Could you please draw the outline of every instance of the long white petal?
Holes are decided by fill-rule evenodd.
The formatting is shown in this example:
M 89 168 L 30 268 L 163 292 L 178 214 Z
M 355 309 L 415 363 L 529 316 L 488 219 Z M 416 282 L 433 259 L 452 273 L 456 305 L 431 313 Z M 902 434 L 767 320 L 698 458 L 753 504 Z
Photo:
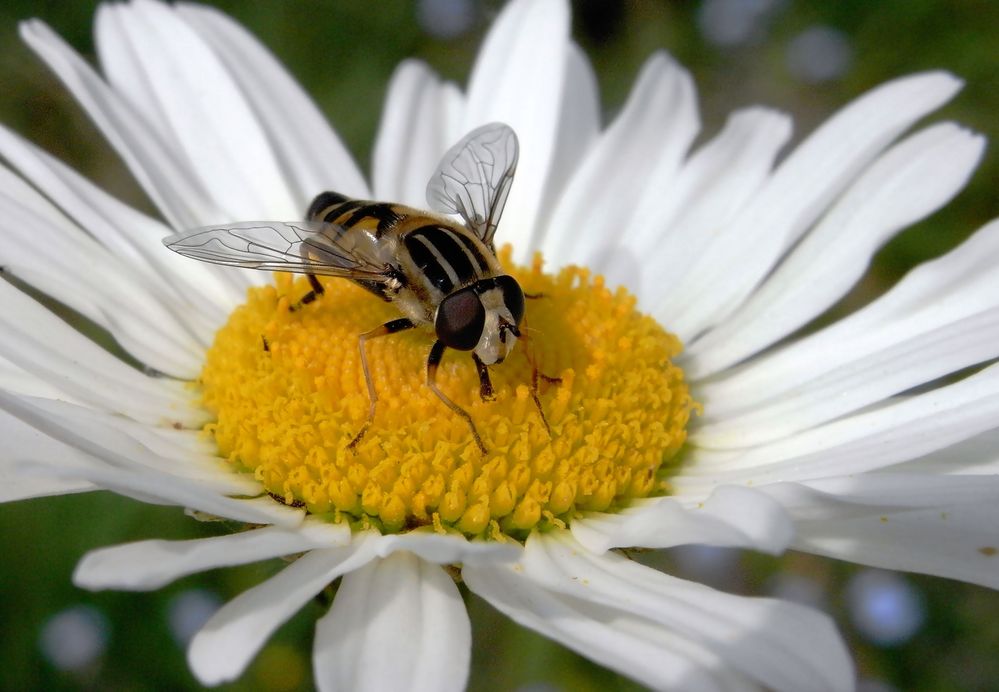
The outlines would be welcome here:
M 183 576 L 222 567 L 233 566 L 320 549 L 346 545 L 351 541 L 348 527 L 306 521 L 302 526 L 292 529 L 271 526 L 229 535 L 182 541 L 150 540 L 103 548 L 87 553 L 78 564 L 73 575 L 73 584 L 93 591 L 111 589 L 134 591 L 148 591 L 160 588 Z
M 503 218 L 502 242 L 514 244 L 514 261 L 525 262 L 536 242 L 538 217 L 546 180 L 551 166 L 559 125 L 559 116 L 568 55 L 569 7 L 565 0 L 515 0 L 505 6 L 493 24 L 480 50 L 470 78 L 464 132 L 492 121 L 505 122 L 516 131 L 520 141 L 520 155 L 518 172 L 509 196 Z
M 783 484 L 768 490 L 796 516 L 797 533 L 793 547 L 803 551 L 883 568 L 929 574 L 999 588 L 999 543 L 995 528 L 999 523 L 999 485 L 994 477 L 941 477 L 934 474 L 906 478 L 907 474 L 884 474 L 883 482 L 855 483 L 856 488 L 851 491 L 849 478 L 818 485 L 825 491 L 794 484 Z
M 181 17 L 195 27 L 224 63 L 250 103 L 261 126 L 265 129 L 284 170 L 289 177 L 296 207 L 301 215 L 317 192 L 330 189 L 361 198 L 368 197 L 368 186 L 352 156 L 311 99 L 275 58 L 258 41 L 250 32 L 223 13 L 211 7 L 182 3 L 175 8 Z
M 552 216 L 542 249 L 546 256 L 563 264 L 579 264 L 589 266 L 602 273 L 611 259 L 608 252 L 627 231 L 627 217 L 622 218 L 621 210 L 634 208 L 645 188 L 654 188 L 661 195 L 676 171 L 699 127 L 694 89 L 690 75 L 664 53 L 658 53 L 646 62 L 621 113 L 591 149 L 567 185 Z M 614 201 L 595 205 L 594 199 Z
M 5 307 L 0 313 L 0 326 L 5 334 L 0 344 L 0 354 L 24 370 L 78 400 L 111 412 L 125 413 L 131 418 L 157 424 L 172 420 L 191 427 L 200 427 L 206 415 L 190 406 L 190 394 L 185 392 L 181 383 L 147 376 L 130 367 L 101 348 L 7 282 L 0 281 L 0 301 Z
M 102 5 L 98 10 L 95 30 L 98 53 L 110 86 L 157 127 L 160 137 L 182 158 L 202 189 L 206 190 L 224 214 L 219 220 L 253 218 L 296 219 L 302 212 L 301 205 L 296 204 L 271 145 L 255 113 L 221 61 L 207 43 L 167 5 L 140 0 L 129 5 Z
M 806 480 L 828 476 L 867 472 L 927 455 L 995 428 L 999 415 L 999 365 L 994 365 L 959 382 L 824 425 L 779 441 L 750 448 L 742 452 L 718 455 L 714 460 L 711 450 L 692 449 L 683 473 L 672 480 L 679 494 L 694 497 L 705 494 L 716 484 L 733 483 L 750 483 L 757 485 L 768 482 Z
M 583 549 L 565 532 L 552 532 L 545 535 L 532 535 L 528 540 L 521 563 L 526 575 L 547 588 L 581 600 L 589 600 L 610 608 L 648 619 L 675 632 L 683 633 L 694 641 L 716 653 L 731 666 L 768 687 L 779 690 L 799 690 L 808 688 L 845 690 L 854 678 L 849 656 L 830 619 L 815 611 L 777 600 L 746 598 L 720 593 L 702 585 L 673 578 L 614 553 L 596 556 Z
M 493 568 L 465 566 L 462 571 L 463 579 L 471 590 L 516 622 L 554 640 L 592 660 L 655 690 L 675 690 L 679 692 L 731 692 L 739 690 L 759 690 L 758 686 L 739 674 L 718 655 L 687 637 L 651 623 L 647 619 L 602 606 L 587 598 L 573 598 L 545 588 L 523 573 L 523 566 Z
M 51 427 L 67 430 L 77 430 L 101 449 L 114 451 L 114 458 L 106 457 L 108 463 L 117 465 L 126 470 L 166 474 L 179 479 L 188 479 L 208 489 L 231 494 L 251 495 L 260 493 L 260 485 L 248 476 L 235 473 L 217 456 L 204 450 L 194 451 L 190 445 L 177 444 L 175 440 L 157 433 L 153 427 L 127 420 L 111 414 L 57 401 L 27 397 L 17 398 L 5 395 L 3 401 L 12 405 L 12 410 L 23 410 L 26 416 L 44 418 Z
M 655 267 L 655 272 L 647 272 L 638 294 L 643 306 L 664 325 L 669 326 L 671 314 L 679 309 L 673 300 L 675 282 L 713 240 L 718 230 L 731 223 L 767 180 L 778 154 L 791 135 L 792 125 L 787 115 L 759 107 L 736 111 L 730 116 L 721 132 L 694 153 L 683 165 L 673 185 L 666 192 L 649 189 L 628 223 L 629 234 L 623 240 L 648 267 Z
M 89 66 L 50 28 L 37 19 L 21 24 L 21 37 L 49 66 L 84 108 L 100 130 L 123 159 L 136 179 L 174 228 L 178 229 L 198 227 L 218 220 L 223 216 L 204 191 L 194 183 L 195 176 L 176 156 L 149 123 L 129 104 L 111 90 Z
M 451 144 L 446 115 L 453 86 L 444 83 L 422 62 L 407 59 L 397 67 L 391 79 L 373 153 L 373 191 L 376 198 L 412 205 L 417 208 L 425 208 L 427 181 L 431 178 L 441 157 Z
M 72 481 L 84 481 L 148 503 L 169 504 L 192 508 L 217 516 L 253 523 L 296 525 L 301 522 L 301 512 L 272 501 L 261 502 L 231 498 L 222 493 L 235 489 L 244 493 L 250 489 L 260 492 L 253 480 L 232 474 L 227 480 L 215 475 L 215 483 L 196 478 L 185 478 L 173 472 L 161 470 L 166 464 L 145 446 L 117 431 L 95 424 L 90 416 L 75 414 L 66 406 L 58 417 L 48 410 L 45 401 L 16 396 L 0 389 L 0 407 L 36 429 L 102 463 L 68 464 L 60 459 L 37 459 L 30 457 L 19 465 L 24 471 Z
M 43 460 L 57 460 L 64 465 L 88 465 L 92 462 L 76 450 L 60 443 L 4 411 L 0 411 L 0 438 L 4 442 L 0 450 L 0 504 L 24 499 L 89 491 L 96 487 L 88 481 L 76 479 L 67 480 L 44 475 L 26 475 L 20 467 L 21 463 L 28 459 Z
M 345 576 L 329 613 L 318 622 L 313 657 L 317 687 L 324 691 L 362 692 L 401 689 L 430 692 L 464 689 L 468 674 L 471 648 L 471 627 L 462 599 L 452 579 L 438 565 L 426 563 L 410 553 L 398 552 L 387 558 L 370 562 L 365 567 Z
M 596 75 L 586 55 L 576 43 L 569 42 L 566 72 L 554 151 L 541 202 L 537 222 L 539 231 L 530 250 L 541 249 L 548 241 L 551 218 L 566 187 L 600 135 L 600 105 Z
M 213 685 L 237 678 L 273 632 L 303 605 L 339 576 L 360 568 L 374 557 L 364 539 L 358 539 L 349 546 L 311 551 L 268 580 L 246 591 L 216 612 L 192 640 L 188 652 L 188 663 L 202 684 Z
M 686 348 L 684 371 L 693 380 L 708 376 L 765 348 L 804 324 L 834 304 L 860 279 L 876 250 L 898 232 L 944 206 L 966 183 L 984 151 L 984 138 L 947 122 L 925 129 L 894 146 L 872 164 L 762 286 L 732 318 Z
M 999 260 L 999 222 L 993 222 L 946 256 L 918 267 L 886 294 L 862 310 L 828 328 L 699 387 L 698 396 L 707 410 L 691 440 L 703 446 L 744 446 L 774 439 L 840 416 L 916 386 L 999 355 L 999 277 L 993 267 Z
M 735 221 L 716 235 L 715 240 L 700 256 L 674 288 L 675 299 L 680 308 L 671 318 L 670 329 L 687 341 L 729 316 L 756 287 L 785 251 L 796 242 L 828 206 L 889 143 L 914 122 L 950 99 L 960 86 L 960 82 L 949 74 L 936 72 L 917 75 L 889 82 L 860 97 L 831 118 L 786 158 L 754 200 Z
M 56 399 L 73 403 L 79 403 L 63 391 L 40 379 L 5 358 L 0 357 L 0 388 L 12 393 L 32 397 Z
M 18 204 L 28 208 L 43 220 L 51 224 L 53 232 L 67 226 L 63 216 L 53 213 L 51 204 L 55 204 L 103 245 L 119 261 L 132 269 L 130 276 L 134 291 L 150 291 L 169 304 L 173 315 L 204 341 L 238 301 L 243 300 L 243 289 L 237 290 L 232 282 L 218 276 L 220 269 L 210 264 L 193 262 L 165 249 L 160 240 L 170 232 L 165 225 L 129 207 L 106 193 L 67 166 L 20 137 L 0 126 L 0 152 L 33 186 L 46 195 L 47 200 L 36 194 L 25 194 L 22 186 L 13 189 Z M 5 180 L 4 188 L 13 187 L 12 182 Z M 93 270 L 91 276 L 98 279 L 99 273 Z
M 931 473 L 943 475 L 954 474 L 980 475 L 985 474 L 999 474 L 999 428 L 995 428 L 968 439 L 958 444 L 952 445 L 924 456 L 905 463 L 900 468 L 911 473 Z
M 693 544 L 750 548 L 776 554 L 783 552 L 792 541 L 794 529 L 789 517 L 781 505 L 757 490 L 735 486 L 720 486 L 705 500 L 686 507 L 678 498 L 667 497 L 639 502 L 632 507 L 613 514 L 589 513 L 573 520 L 571 528 L 572 536 L 593 553 L 602 553 L 612 548 L 625 547 L 663 548 Z
M 0 217 L 3 221 L 0 225 L 8 240 L 0 250 L 0 263 L 4 271 L 67 305 L 109 331 L 122 346 L 137 359 L 154 369 L 176 376 L 194 376 L 198 371 L 204 348 L 160 298 L 144 288 L 137 273 L 111 256 L 93 240 L 64 218 L 50 222 L 27 210 L 12 194 L 10 172 L 0 166 Z M 36 194 L 27 189 L 26 195 Z

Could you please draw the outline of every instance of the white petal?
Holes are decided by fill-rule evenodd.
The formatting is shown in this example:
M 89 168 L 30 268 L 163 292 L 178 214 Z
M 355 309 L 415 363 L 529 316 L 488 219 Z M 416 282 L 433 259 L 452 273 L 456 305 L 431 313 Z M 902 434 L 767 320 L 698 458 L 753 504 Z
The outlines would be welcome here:
M 664 53 L 658 53 L 646 62 L 621 113 L 591 149 L 569 182 L 552 216 L 542 249 L 545 255 L 563 264 L 582 264 L 602 273 L 606 268 L 609 250 L 627 230 L 627 218 L 622 219 L 621 209 L 630 209 L 637 204 L 643 191 L 654 188 L 659 196 L 675 174 L 688 147 L 699 128 L 693 85 L 689 74 Z M 594 199 L 614 200 L 613 204 L 593 204 Z
M 181 577 L 212 569 L 250 563 L 316 549 L 347 545 L 350 541 L 350 531 L 347 527 L 308 521 L 294 529 L 266 527 L 229 535 L 182 541 L 148 540 L 94 550 L 86 554 L 78 564 L 73 575 L 74 585 L 94 591 L 110 589 L 134 591 L 147 591 L 160 588 Z
M 928 475 L 907 484 L 908 498 L 885 482 L 881 485 L 886 497 L 880 501 L 865 488 L 859 495 L 844 494 L 832 495 L 785 483 L 773 494 L 801 518 L 796 522 L 797 534 L 793 548 L 865 565 L 929 574 L 999 588 L 999 545 L 995 528 L 999 523 L 999 510 L 996 503 L 997 488 L 994 479 L 972 478 L 970 483 Z M 892 502 L 931 505 L 926 508 L 908 510 L 890 506 Z M 935 505 L 931 497 L 936 484 L 945 486 Z M 961 504 L 947 504 L 957 495 Z
M 891 148 L 862 175 L 733 318 L 688 346 L 685 356 L 684 372 L 693 379 L 706 377 L 769 346 L 818 315 L 839 300 L 864 274 L 875 251 L 896 233 L 942 207 L 966 184 L 984 150 L 984 139 L 948 122 L 921 131 Z
M 646 619 L 604 607 L 587 599 L 572 598 L 545 588 L 524 574 L 521 564 L 510 567 L 465 567 L 462 572 L 463 579 L 470 589 L 513 620 L 550 638 L 600 664 L 617 671 L 653 689 L 689 692 L 728 692 L 758 688 L 733 670 L 721 657 L 684 636 L 654 625 Z
M 691 439 L 695 444 L 714 447 L 744 446 L 774 439 L 842 415 L 900 392 L 999 355 L 999 277 L 993 269 L 999 258 L 999 222 L 993 222 L 949 254 L 912 271 L 895 288 L 859 312 L 811 336 L 698 388 L 698 398 L 704 403 L 706 412 Z
M 243 593 L 216 612 L 192 640 L 188 652 L 188 663 L 202 684 L 213 685 L 237 678 L 273 632 L 303 605 L 339 576 L 360 568 L 373 558 L 363 538 L 348 546 L 311 551 L 268 580 Z
M 683 633 L 697 643 L 718 654 L 729 665 L 770 688 L 781 690 L 819 689 L 844 690 L 854 678 L 850 659 L 830 620 L 820 613 L 779 600 L 747 598 L 720 593 L 702 585 L 673 578 L 614 553 L 596 556 L 583 549 L 565 532 L 551 532 L 543 536 L 535 534 L 528 539 L 522 563 L 525 575 L 551 590 L 650 620 L 675 632 Z
M 596 76 L 588 59 L 579 46 L 571 42 L 568 47 L 568 54 L 564 87 L 558 120 L 559 126 L 549 173 L 546 180 L 537 222 L 540 233 L 535 239 L 536 246 L 529 249 L 534 250 L 548 242 L 549 225 L 551 217 L 566 186 L 600 135 L 600 104 Z
M 161 139 L 170 145 L 225 215 L 218 220 L 256 218 L 294 219 L 303 214 L 301 204 L 296 204 L 265 132 L 249 104 L 224 65 L 199 35 L 165 4 L 139 1 L 128 5 L 101 5 L 96 18 L 96 46 L 109 84 L 158 129 Z
M 678 309 L 672 299 L 674 278 L 681 276 L 712 241 L 719 229 L 729 224 L 752 199 L 769 175 L 777 155 L 792 134 L 791 118 L 781 113 L 757 107 L 734 112 L 720 133 L 694 153 L 684 164 L 668 193 L 648 189 L 639 208 L 631 215 L 626 243 L 650 270 L 639 293 L 642 302 L 662 324 L 669 325 L 671 313 Z
M 593 553 L 602 553 L 612 548 L 625 547 L 663 548 L 691 544 L 751 548 L 774 554 L 782 554 L 793 538 L 793 526 L 783 508 L 766 495 L 753 489 L 736 486 L 720 486 L 707 499 L 687 507 L 677 498 L 667 497 L 636 503 L 635 507 L 613 514 L 591 513 L 573 520 L 571 530 L 573 537 Z
M 18 466 L 26 472 L 43 473 L 57 479 L 84 481 L 145 502 L 189 507 L 217 516 L 253 523 L 274 523 L 284 525 L 297 525 L 301 520 L 301 512 L 267 499 L 265 503 L 226 497 L 215 487 L 196 476 L 192 479 L 159 470 L 168 465 L 147 448 L 117 431 L 95 424 L 93 417 L 75 407 L 63 404 L 57 417 L 50 409 L 53 403 L 17 396 L 0 389 L 0 407 L 52 438 L 82 452 L 85 456 L 105 463 L 67 464 L 63 459 L 39 459 L 26 457 L 29 461 Z M 258 487 L 249 479 L 232 474 L 229 485 L 242 489 Z
M 26 475 L 18 466 L 27 459 L 57 459 L 64 464 L 90 464 L 90 460 L 75 450 L 52 439 L 4 411 L 0 411 L 0 439 L 4 440 L 0 452 L 0 503 L 9 502 L 30 498 L 89 491 L 95 489 L 94 485 L 84 480 L 67 480 L 40 475 Z
M 302 214 L 315 195 L 322 190 L 333 189 L 349 196 L 368 197 L 368 186 L 351 155 L 311 99 L 271 54 L 261 46 L 253 35 L 226 15 L 213 8 L 184 3 L 175 8 L 182 18 L 198 30 L 204 40 L 212 47 L 243 91 L 262 127 L 266 130 L 284 170 L 289 177 L 298 215 Z
M 158 472 L 193 481 L 205 488 L 226 494 L 252 496 L 261 492 L 259 483 L 249 474 L 236 473 L 230 464 L 218 456 L 216 447 L 200 437 L 201 431 L 157 427 L 129 420 L 121 416 L 61 402 L 35 398 L 30 400 L 33 407 L 51 422 L 74 426 L 87 431 L 88 436 L 108 448 L 120 450 L 127 461 L 125 469 Z
M 814 222 L 826 208 L 889 143 L 916 120 L 949 100 L 961 83 L 949 74 L 937 72 L 912 76 L 884 84 L 849 104 L 804 141 L 780 166 L 754 200 L 735 221 L 716 235 L 714 241 L 688 269 L 687 275 L 674 286 L 676 303 L 680 308 L 672 317 L 668 326 L 686 342 L 731 314 L 772 268 L 778 259 Z
M 468 674 L 471 649 L 470 623 L 461 597 L 452 579 L 438 566 L 424 562 L 414 555 L 400 551 L 387 558 L 370 562 L 364 568 L 345 576 L 329 613 L 318 622 L 313 657 L 317 687 L 325 692 L 340 690 L 351 692 L 402 690 L 433 692 L 464 689 Z
M 32 397 L 64 400 L 73 403 L 80 403 L 75 401 L 63 391 L 36 377 L 5 358 L 0 357 L 0 388 L 12 393 Z
M 120 412 L 134 419 L 158 424 L 171 420 L 199 428 L 205 414 L 190 405 L 190 392 L 185 392 L 181 383 L 145 376 L 114 357 L 7 282 L 0 281 L 0 301 L 5 307 L 0 313 L 0 328 L 5 333 L 0 345 L 0 354 L 24 370 L 76 399 L 111 412 Z
M 441 158 L 451 144 L 446 115 L 451 87 L 445 84 L 423 63 L 413 60 L 406 60 L 397 67 L 391 79 L 373 154 L 373 189 L 376 198 L 411 205 L 417 208 L 425 208 L 427 183 Z
M 871 471 L 926 455 L 994 428 L 999 417 L 999 366 L 994 365 L 959 382 L 818 427 L 773 443 L 756 446 L 739 453 L 719 455 L 715 460 L 710 450 L 692 448 L 683 474 L 672 479 L 680 494 L 694 497 L 716 484 L 739 482 L 757 485 L 768 482 L 804 480 Z
M 3 270 L 67 305 L 111 332 L 117 341 L 138 360 L 157 370 L 177 376 L 194 375 L 199 369 L 204 348 L 169 311 L 162 300 L 145 289 L 138 274 L 111 256 L 94 241 L 63 217 L 57 222 L 50 222 L 25 209 L 13 194 L 11 173 L 0 166 L 0 225 L 6 237 L 0 256 Z M 24 196 L 36 195 L 29 189 L 25 189 Z
M 32 20 L 21 24 L 21 36 L 63 82 L 125 162 L 135 178 L 175 229 L 193 228 L 217 221 L 222 215 L 201 188 L 193 183 L 196 179 L 146 120 L 132 107 L 111 90 L 90 67 L 83 62 L 64 41 L 42 22 Z
M 899 467 L 907 472 L 941 474 L 999 474 L 999 427 L 982 433 L 957 444 L 946 447 L 933 453 L 905 463 Z
M 134 291 L 150 290 L 171 307 L 173 315 L 204 341 L 210 340 L 211 333 L 235 304 L 243 299 L 244 288 L 237 289 L 234 282 L 219 276 L 219 269 L 206 263 L 197 263 L 165 250 L 160 239 L 170 232 L 165 225 L 140 213 L 107 194 L 74 171 L 22 138 L 0 127 L 0 152 L 33 186 L 46 195 L 47 200 L 5 178 L 3 187 L 11 189 L 18 204 L 28 208 L 52 227 L 50 235 L 69 226 L 61 215 L 54 213 L 50 200 L 108 249 L 113 256 L 132 269 L 130 275 Z
M 517 176 L 511 190 L 502 221 L 501 242 L 514 244 L 514 261 L 523 262 L 530 256 L 530 249 L 536 246 L 537 222 L 546 180 L 551 166 L 559 125 L 559 116 L 568 55 L 569 9 L 566 0 L 513 0 L 502 9 L 481 48 L 471 74 L 463 132 L 492 121 L 504 122 L 515 130 L 520 140 L 520 156 Z
M 478 564 L 489 564 L 515 561 L 523 550 L 517 542 L 502 543 L 497 541 L 469 541 L 461 535 L 441 535 L 428 530 L 418 530 L 400 534 L 388 534 L 379 538 L 375 547 L 376 555 L 384 558 L 401 551 L 409 552 L 428 563 L 444 565 L 461 563 Z

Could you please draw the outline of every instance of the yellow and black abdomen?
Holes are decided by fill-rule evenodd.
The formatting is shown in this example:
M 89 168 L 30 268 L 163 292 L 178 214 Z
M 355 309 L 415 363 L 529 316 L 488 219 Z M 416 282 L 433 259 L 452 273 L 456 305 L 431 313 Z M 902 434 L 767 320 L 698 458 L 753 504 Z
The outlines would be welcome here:
M 323 192 L 311 204 L 306 217 L 308 220 L 319 221 L 337 225 L 348 231 L 355 228 L 372 232 L 378 237 L 390 232 L 406 215 L 407 208 L 392 204 L 353 199 L 334 192 Z

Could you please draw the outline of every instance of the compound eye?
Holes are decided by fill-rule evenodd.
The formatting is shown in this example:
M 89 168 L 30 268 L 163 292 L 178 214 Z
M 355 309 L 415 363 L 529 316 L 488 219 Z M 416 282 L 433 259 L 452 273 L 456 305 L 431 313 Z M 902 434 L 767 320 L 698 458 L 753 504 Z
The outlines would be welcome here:
M 505 305 L 509 310 L 515 321 L 515 326 L 519 326 L 523 317 L 525 309 L 525 300 L 523 292 L 517 281 L 512 276 L 504 275 L 495 278 L 496 285 L 500 290 L 503 296 L 503 301 Z
M 476 293 L 469 288 L 451 294 L 442 301 L 438 309 L 435 322 L 436 335 L 446 346 L 457 350 L 468 351 L 473 350 L 478 343 L 483 331 L 486 316 L 484 306 Z

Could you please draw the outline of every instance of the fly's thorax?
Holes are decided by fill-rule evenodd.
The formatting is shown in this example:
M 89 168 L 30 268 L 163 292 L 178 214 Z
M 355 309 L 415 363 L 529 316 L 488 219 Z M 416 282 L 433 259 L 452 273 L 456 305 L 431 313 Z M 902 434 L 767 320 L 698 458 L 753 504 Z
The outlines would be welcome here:
M 406 218 L 400 226 L 399 239 L 400 250 L 398 254 L 402 269 L 411 279 L 414 291 L 424 294 L 426 302 L 436 308 L 444 298 L 483 279 L 503 273 L 493 253 L 480 239 L 463 227 L 453 223 L 449 220 L 428 215 Z

